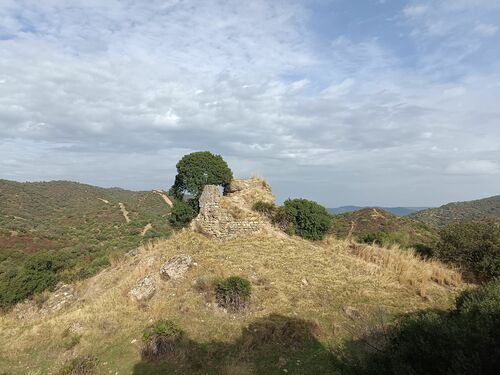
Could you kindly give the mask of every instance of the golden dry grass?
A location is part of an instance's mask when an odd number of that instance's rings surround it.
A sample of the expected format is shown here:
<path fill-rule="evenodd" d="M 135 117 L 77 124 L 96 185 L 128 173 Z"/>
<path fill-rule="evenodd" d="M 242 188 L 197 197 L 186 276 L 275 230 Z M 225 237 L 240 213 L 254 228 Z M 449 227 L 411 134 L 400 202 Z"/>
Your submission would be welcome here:
<path fill-rule="evenodd" d="M 429 282 L 423 299 L 421 284 L 407 281 L 408 276 L 404 276 L 393 255 L 387 255 L 387 261 L 374 262 L 368 251 L 353 255 L 350 242 L 330 239 L 317 244 L 297 238 L 269 236 L 264 234 L 220 242 L 186 230 L 176 234 L 170 239 L 147 244 L 141 248 L 137 256 L 114 261 L 114 266 L 76 285 L 80 295 L 78 302 L 67 309 L 41 320 L 21 321 L 12 313 L 0 316 L 0 372 L 9 371 L 15 374 L 48 374 L 58 369 L 68 359 L 78 354 L 94 354 L 100 361 L 100 370 L 104 373 L 130 374 L 134 365 L 140 360 L 141 335 L 145 326 L 158 319 L 172 319 L 184 329 L 189 338 L 201 343 L 210 341 L 231 342 L 240 336 L 242 328 L 257 319 L 274 313 L 313 321 L 320 327 L 320 339 L 325 343 L 349 333 L 341 328 L 351 322 L 344 312 L 346 305 L 355 308 L 364 316 L 381 309 L 390 315 L 431 307 L 448 308 L 458 290 L 444 270 L 412 257 L 409 268 L 427 272 L 441 284 Z M 225 277 L 238 274 L 254 281 L 251 307 L 242 315 L 228 315 L 215 306 L 208 286 L 212 277 Z M 137 281 L 147 275 L 157 273 L 161 265 L 173 255 L 190 254 L 197 263 L 182 280 L 162 282 L 150 302 L 142 305 L 131 301 L 127 294 Z M 68 328 L 77 324 L 81 326 L 80 343 L 70 350 L 65 349 L 61 339 Z M 254 373 L 250 365 L 229 362 L 226 374 L 249 374 Z M 404 257 L 399 254 L 400 264 L 404 264 Z M 196 285 L 205 278 L 205 286 Z"/>
<path fill-rule="evenodd" d="M 378 265 L 388 272 L 393 273 L 401 284 L 416 288 L 418 292 L 421 296 L 426 296 L 429 289 L 433 283 L 443 286 L 452 286 L 457 287 L 462 285 L 462 279 L 460 273 L 435 260 L 428 260 L 424 261 L 411 250 L 402 250 L 396 245 L 386 248 L 374 245 L 351 244 L 351 251 L 352 253 L 364 260 Z"/>

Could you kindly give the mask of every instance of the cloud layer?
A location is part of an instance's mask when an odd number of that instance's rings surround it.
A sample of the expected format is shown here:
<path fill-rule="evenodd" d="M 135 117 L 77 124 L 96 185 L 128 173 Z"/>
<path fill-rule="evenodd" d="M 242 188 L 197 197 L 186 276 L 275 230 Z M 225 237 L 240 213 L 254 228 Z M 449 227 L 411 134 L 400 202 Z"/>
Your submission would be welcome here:
<path fill-rule="evenodd" d="M 500 193 L 500 109 L 497 103 L 500 96 L 499 34 L 500 7 L 496 1 L 372 2 L 369 17 L 346 1 L 332 2 L 253 1 L 249 2 L 213 1 L 51 1 L 3 0 L 0 5 L 0 177 L 19 180 L 73 179 L 101 185 L 145 189 L 169 186 L 173 180 L 176 161 L 185 153 L 196 150 L 209 150 L 224 155 L 237 175 L 263 174 L 272 184 L 280 201 L 294 195 L 315 199 L 329 206 L 344 204 L 427 205 Z"/>

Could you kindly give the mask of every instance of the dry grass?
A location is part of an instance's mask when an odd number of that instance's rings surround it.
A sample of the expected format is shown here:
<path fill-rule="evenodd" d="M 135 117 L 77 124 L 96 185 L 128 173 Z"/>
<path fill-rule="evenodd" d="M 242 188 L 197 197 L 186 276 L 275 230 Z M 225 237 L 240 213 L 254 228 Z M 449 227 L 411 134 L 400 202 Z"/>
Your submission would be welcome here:
<path fill-rule="evenodd" d="M 433 260 L 423 260 L 411 250 L 402 250 L 396 244 L 389 248 L 385 248 L 374 245 L 351 244 L 351 252 L 355 255 L 366 261 L 379 265 L 385 270 L 396 275 L 397 279 L 401 284 L 416 288 L 418 292 L 421 296 L 427 296 L 427 292 L 431 286 L 435 283 L 442 286 L 449 286 L 458 287 L 462 285 L 462 281 L 460 273 L 445 266 L 443 264 Z"/>
<path fill-rule="evenodd" d="M 340 328 L 351 322 L 344 312 L 344 306 L 353 306 L 363 315 L 382 308 L 386 314 L 396 314 L 429 307 L 448 308 L 458 290 L 459 280 L 454 278 L 453 272 L 435 264 L 426 262 L 388 250 L 369 247 L 353 256 L 350 242 L 329 239 L 319 244 L 295 238 L 259 235 L 222 242 L 185 230 L 176 234 L 170 239 L 147 244 L 140 249 L 138 255 L 114 262 L 114 267 L 107 269 L 91 279 L 78 283 L 79 301 L 65 310 L 41 320 L 19 321 L 13 313 L 0 315 L 0 372 L 8 371 L 14 374 L 48 374 L 54 372 L 71 358 L 79 354 L 90 354 L 98 357 L 102 373 L 129 374 L 140 359 L 141 334 L 145 326 L 159 319 L 171 319 L 184 329 L 190 339 L 200 343 L 212 341 L 232 342 L 240 336 L 243 328 L 257 319 L 275 314 L 309 320 L 318 325 L 321 339 L 326 343 L 335 336 L 347 334 Z M 235 275 L 266 282 L 254 282 L 250 307 L 242 314 L 233 315 L 222 312 L 214 303 L 208 285 L 212 277 L 226 277 Z M 127 294 L 136 282 L 147 275 L 158 272 L 161 265 L 173 255 L 190 254 L 197 263 L 182 280 L 160 282 L 153 298 L 146 304 L 140 305 L 131 301 Z M 75 324 L 81 325 L 80 340 L 71 350 L 66 350 L 61 339 L 65 330 Z M 243 363 L 229 363 L 225 374 L 252 374 L 253 368 Z M 422 298 L 422 284 L 410 281 L 415 274 L 437 282 L 427 282 L 425 294 L 430 298 Z M 197 280 L 203 280 L 203 286 L 197 285 Z"/>

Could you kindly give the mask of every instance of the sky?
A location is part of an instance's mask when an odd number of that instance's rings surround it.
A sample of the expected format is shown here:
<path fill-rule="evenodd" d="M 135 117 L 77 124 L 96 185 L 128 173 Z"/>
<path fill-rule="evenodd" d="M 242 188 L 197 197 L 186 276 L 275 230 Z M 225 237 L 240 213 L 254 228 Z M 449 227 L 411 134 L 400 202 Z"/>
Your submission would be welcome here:
<path fill-rule="evenodd" d="M 237 177 L 262 176 L 271 184 L 278 201 L 297 197 L 315 200 L 328 207 L 351 204 L 390 206 L 436 206 L 452 201 L 476 199 L 500 193 L 500 0 L 304 0 L 200 1 L 162 0 L 0 0 L 0 178 L 21 181 L 73 180 L 105 187 L 116 186 L 136 190 L 170 187 L 174 179 L 176 161 L 189 152 L 207 150 L 223 156 Z"/>

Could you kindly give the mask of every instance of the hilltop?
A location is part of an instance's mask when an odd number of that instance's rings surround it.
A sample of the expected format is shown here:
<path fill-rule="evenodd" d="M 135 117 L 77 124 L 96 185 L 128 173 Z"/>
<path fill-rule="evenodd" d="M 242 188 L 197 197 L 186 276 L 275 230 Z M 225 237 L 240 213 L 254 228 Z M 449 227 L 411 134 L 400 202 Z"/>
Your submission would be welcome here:
<path fill-rule="evenodd" d="M 376 240 L 380 240 L 380 236 L 384 237 L 389 243 L 397 243 L 405 247 L 410 247 L 418 244 L 429 245 L 433 244 L 437 239 L 437 234 L 435 230 L 422 223 L 407 217 L 399 217 L 392 214 L 379 208 L 366 208 L 352 212 L 332 216 L 332 233 L 341 238 L 345 238 L 349 237 L 359 240 L 365 240 L 369 242 Z"/>
<path fill-rule="evenodd" d="M 6 289 L 12 293 L 12 286 L 6 283 L 22 275 L 21 268 L 24 263 L 35 256 L 40 259 L 46 254 L 53 254 L 64 265 L 58 271 L 57 279 L 66 281 L 94 274 L 108 264 L 111 253 L 122 253 L 137 247 L 145 239 L 170 235 L 170 230 L 166 218 L 171 209 L 159 192 L 136 192 L 115 188 L 108 189 L 67 181 L 23 183 L 4 180 L 0 180 L 0 270 L 0 291 Z M 5 293 L 0 293 L 0 306 L 7 304 Z M 32 293 L 27 289 L 24 294 Z"/>
<path fill-rule="evenodd" d="M 397 216 L 407 216 L 413 213 L 429 208 L 430 207 L 376 207 L 382 210 L 390 213 Z M 340 214 L 358 211 L 364 209 L 372 207 L 364 206 L 340 206 L 342 207 L 328 208 L 328 212 L 332 214 Z"/>
<path fill-rule="evenodd" d="M 167 239 L 157 239 L 113 259 L 112 265 L 91 278 L 56 287 L 55 291 L 17 305 L 14 309 L 0 316 L 0 370 L 15 374 L 55 374 L 70 360 L 79 356 L 90 356 L 96 359 L 98 373 L 141 374 L 173 373 L 192 374 L 337 374 L 331 355 L 332 347 L 349 338 L 362 336 L 375 321 L 390 320 L 400 314 L 427 308 L 448 308 L 463 286 L 458 273 L 437 262 L 421 260 L 410 251 L 359 244 L 329 237 L 321 241 L 309 241 L 275 230 L 265 216 L 250 210 L 255 199 L 273 199 L 268 185 L 261 180 L 237 180 L 222 198 L 214 188 L 206 187 L 200 199 L 201 210 L 192 227 L 183 229 Z M 149 362 L 141 358 L 142 337 L 145 327 L 160 319 L 171 319 L 182 329 L 183 337 L 178 353 L 167 361 Z M 250 279 L 253 290 L 249 307 L 239 313 L 231 313 L 216 305 L 212 286 L 214 280 L 235 275 Z M 165 279 L 161 273 L 175 259 L 190 259 L 178 277 Z M 215 218 L 224 218 L 224 225 L 217 226 Z"/>
<path fill-rule="evenodd" d="M 454 220 L 469 219 L 491 219 L 500 222 L 500 195 L 470 201 L 449 203 L 437 208 L 432 208 L 420 211 L 410 215 L 411 218 L 433 226 L 439 228 L 445 227 L 448 223 Z"/>

